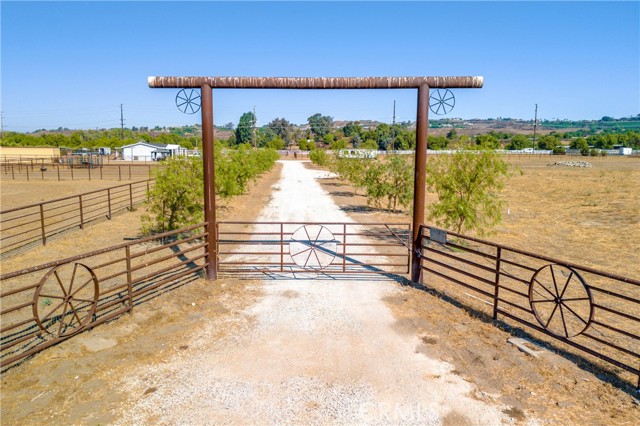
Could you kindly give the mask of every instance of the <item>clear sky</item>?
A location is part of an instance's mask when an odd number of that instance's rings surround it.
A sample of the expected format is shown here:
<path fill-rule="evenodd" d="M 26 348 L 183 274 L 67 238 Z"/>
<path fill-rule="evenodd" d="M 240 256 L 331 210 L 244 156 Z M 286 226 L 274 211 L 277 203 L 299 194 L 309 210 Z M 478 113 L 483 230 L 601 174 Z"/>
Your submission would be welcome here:
<path fill-rule="evenodd" d="M 1 1 L 1 106 L 4 130 L 26 131 L 42 128 L 108 128 L 120 126 L 120 104 L 124 104 L 125 126 L 164 126 L 200 123 L 200 115 L 183 115 L 175 106 L 176 89 L 148 89 L 146 76 L 485 76 L 484 89 L 455 89 L 456 107 L 447 117 L 474 118 L 504 117 L 532 119 L 536 102 L 542 119 L 598 119 L 605 115 L 619 117 L 640 114 L 640 2 L 256 2 L 15 2 Z M 391 123 L 393 103 L 396 99 L 398 121 L 416 120 L 416 94 L 414 90 L 327 91 L 219 90 L 214 90 L 214 115 L 216 124 L 237 123 L 241 114 L 255 108 L 260 126 L 279 116 L 300 124 L 316 112 L 343 120 L 372 119 Z"/>

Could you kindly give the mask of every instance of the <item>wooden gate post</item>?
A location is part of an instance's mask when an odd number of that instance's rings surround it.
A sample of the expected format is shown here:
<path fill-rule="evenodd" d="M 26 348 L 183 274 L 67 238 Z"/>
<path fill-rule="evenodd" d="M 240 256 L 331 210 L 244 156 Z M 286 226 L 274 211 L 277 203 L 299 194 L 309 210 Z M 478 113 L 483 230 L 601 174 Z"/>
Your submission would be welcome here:
<path fill-rule="evenodd" d="M 212 92 L 211 86 L 204 83 L 201 87 L 201 102 L 203 153 L 204 197 L 204 213 L 207 224 L 206 229 L 208 233 L 206 251 L 206 260 L 208 264 L 206 271 L 207 280 L 217 280 L 218 261 L 217 254 L 217 236 L 216 215 L 215 192 L 214 151 L 213 105 Z"/>

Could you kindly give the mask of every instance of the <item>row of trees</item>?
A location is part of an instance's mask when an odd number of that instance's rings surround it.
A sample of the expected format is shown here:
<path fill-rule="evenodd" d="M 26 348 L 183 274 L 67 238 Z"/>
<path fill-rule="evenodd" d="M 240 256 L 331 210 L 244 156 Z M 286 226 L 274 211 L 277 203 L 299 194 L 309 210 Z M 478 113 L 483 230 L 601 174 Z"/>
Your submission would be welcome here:
<path fill-rule="evenodd" d="M 195 157 L 176 157 L 165 160 L 164 167 L 154 169 L 156 184 L 149 192 L 147 213 L 142 216 L 142 227 L 144 233 L 157 233 L 178 229 L 202 222 L 203 218 L 203 174 L 202 159 Z M 215 148 L 216 162 L 215 160 L 216 194 L 224 199 L 244 193 L 249 183 L 265 172 L 271 169 L 279 156 L 277 152 L 271 149 L 254 149 L 246 144 L 231 149 L 222 143 L 216 143 Z"/>
<path fill-rule="evenodd" d="M 501 222 L 504 203 L 499 196 L 510 174 L 509 166 L 503 158 L 491 150 L 482 150 L 478 152 L 460 151 L 450 155 L 444 155 L 433 158 L 427 163 L 427 188 L 438 195 L 437 200 L 428 206 L 429 218 L 439 225 L 457 232 L 474 232 L 480 235 L 488 234 L 491 229 Z M 357 192 L 364 191 L 368 204 L 379 208 L 385 205 L 387 209 L 393 211 L 399 207 L 410 208 L 413 198 L 413 161 L 410 156 L 390 155 L 380 159 L 348 158 L 329 158 L 324 154 L 310 159 L 319 165 L 326 165 L 342 179 L 351 183 Z"/>

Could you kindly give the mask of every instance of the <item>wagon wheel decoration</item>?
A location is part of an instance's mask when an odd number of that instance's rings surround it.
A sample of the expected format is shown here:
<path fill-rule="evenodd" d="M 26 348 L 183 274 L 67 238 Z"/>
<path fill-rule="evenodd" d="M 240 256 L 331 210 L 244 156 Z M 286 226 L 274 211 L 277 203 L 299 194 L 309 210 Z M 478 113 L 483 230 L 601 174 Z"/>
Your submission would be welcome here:
<path fill-rule="evenodd" d="M 303 269 L 320 270 L 325 268 L 330 265 L 335 257 L 337 242 L 331 231 L 325 227 L 320 225 L 304 225 L 296 230 L 293 234 L 289 246 L 289 252 L 295 264 Z"/>
<path fill-rule="evenodd" d="M 200 110 L 201 104 L 201 98 L 200 94 L 197 90 L 193 89 L 181 89 L 176 96 L 176 105 L 180 111 L 186 114 L 192 114 L 196 113 Z"/>
<path fill-rule="evenodd" d="M 437 115 L 443 115 L 447 114 L 454 108 L 455 104 L 455 98 L 452 92 L 448 89 L 440 90 L 442 89 L 437 89 L 431 92 L 429 99 L 429 107 L 432 112 Z"/>
<path fill-rule="evenodd" d="M 594 312 L 592 296 L 589 288 L 582 277 L 572 268 L 555 264 L 549 264 L 538 269 L 531 279 L 529 286 L 529 300 L 530 306 L 537 320 L 544 329 L 557 336 L 568 338 L 574 337 L 582 333 L 590 326 Z"/>
<path fill-rule="evenodd" d="M 85 265 L 73 262 L 60 265 L 49 270 L 41 279 L 34 295 L 33 304 L 33 313 L 38 326 L 44 331 L 56 337 L 65 337 L 79 332 L 90 322 L 95 311 L 99 295 L 99 287 L 97 278 L 94 272 Z"/>

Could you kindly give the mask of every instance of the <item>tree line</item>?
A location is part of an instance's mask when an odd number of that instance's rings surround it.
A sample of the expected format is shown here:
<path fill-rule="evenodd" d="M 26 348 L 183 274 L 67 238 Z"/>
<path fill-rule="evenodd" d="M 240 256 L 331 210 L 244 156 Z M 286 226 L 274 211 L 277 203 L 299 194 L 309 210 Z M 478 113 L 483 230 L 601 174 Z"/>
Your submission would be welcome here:
<path fill-rule="evenodd" d="M 218 133 L 231 134 L 224 141 L 230 146 L 247 144 L 256 147 L 264 147 L 279 150 L 297 148 L 304 150 L 313 150 L 317 148 L 336 150 L 347 148 L 359 148 L 381 150 L 415 150 L 416 133 L 410 122 L 392 124 L 380 123 L 374 126 L 366 126 L 357 121 L 351 121 L 340 127 L 336 126 L 332 117 L 318 113 L 308 117 L 306 126 L 294 125 L 284 118 L 277 118 L 262 127 L 256 127 L 256 115 L 252 112 L 245 112 L 240 118 L 237 127 L 230 123 L 217 127 Z M 616 145 L 640 150 L 640 131 L 634 130 L 617 131 L 606 129 L 595 133 L 591 130 L 583 129 L 565 132 L 555 131 L 534 138 L 532 134 L 517 134 L 495 131 L 473 136 L 458 134 L 454 127 L 444 136 L 428 136 L 428 147 L 435 150 L 453 149 L 474 144 L 480 148 L 519 150 L 530 148 L 560 151 L 565 148 L 580 149 L 611 149 Z M 141 140 L 161 144 L 177 144 L 190 150 L 201 146 L 201 125 L 189 126 L 164 128 L 116 129 L 41 132 L 30 134 L 6 132 L 1 142 L 2 146 L 46 146 L 76 148 L 118 147 L 131 144 Z"/>

